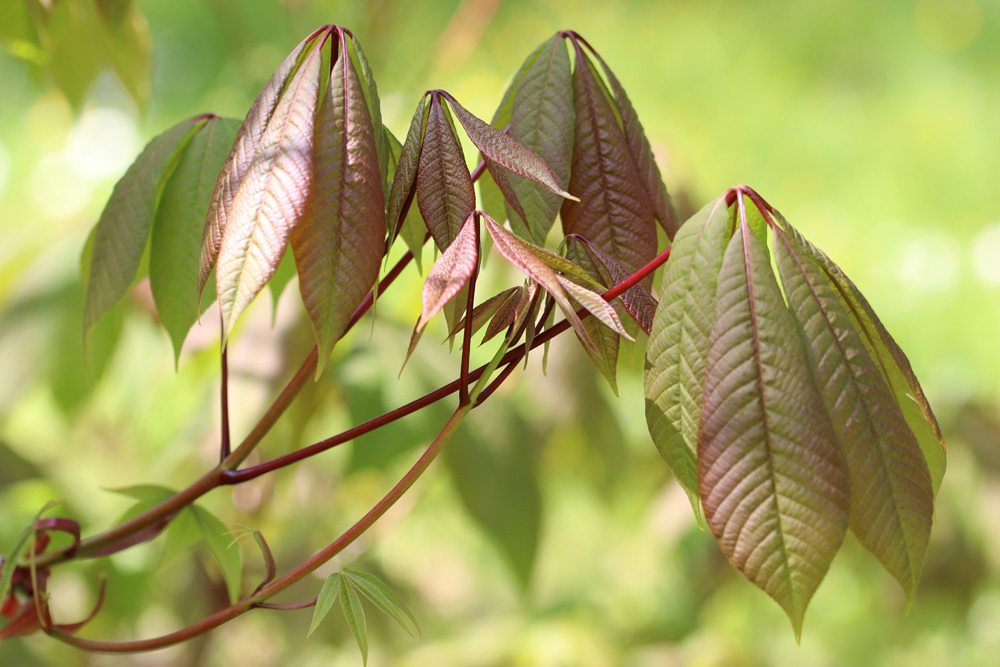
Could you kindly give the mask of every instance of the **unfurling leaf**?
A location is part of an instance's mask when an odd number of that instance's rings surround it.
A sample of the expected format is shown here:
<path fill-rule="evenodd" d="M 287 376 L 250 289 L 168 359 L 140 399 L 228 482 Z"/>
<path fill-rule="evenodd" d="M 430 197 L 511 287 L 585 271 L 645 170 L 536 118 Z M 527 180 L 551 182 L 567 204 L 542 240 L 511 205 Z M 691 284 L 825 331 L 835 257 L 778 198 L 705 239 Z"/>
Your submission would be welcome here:
<path fill-rule="evenodd" d="M 189 330 L 203 310 L 198 293 L 198 276 L 201 246 L 206 214 L 212 196 L 216 178 L 222 167 L 232 144 L 239 124 L 233 120 L 212 116 L 205 121 L 204 126 L 190 140 L 181 154 L 175 170 L 165 183 L 152 229 L 149 262 L 150 285 L 160 319 L 172 339 L 176 361 Z"/>
<path fill-rule="evenodd" d="M 461 292 L 478 268 L 479 250 L 476 215 L 471 212 L 455 238 L 428 273 L 423 290 L 421 315 L 415 330 L 422 330 L 430 319 Z"/>
<path fill-rule="evenodd" d="M 849 486 L 843 456 L 810 371 L 803 343 L 770 267 L 768 253 L 743 222 L 729 242 L 719 275 L 715 321 L 711 333 L 697 450 L 699 490 L 707 522 L 726 556 L 748 579 L 768 593 L 786 610 L 798 637 L 807 605 L 845 536 Z"/>
<path fill-rule="evenodd" d="M 562 206 L 561 217 L 565 233 L 582 235 L 614 258 L 629 272 L 635 271 L 653 258 L 657 249 L 655 219 L 642 180 L 631 155 L 627 139 L 619 124 L 604 87 L 583 50 L 574 42 L 577 56 L 573 79 L 575 122 L 573 154 L 569 190 L 580 198 L 580 202 L 565 201 Z"/>
<path fill-rule="evenodd" d="M 418 206 L 413 206 L 412 202 L 407 207 L 406 215 L 394 230 L 392 215 L 399 216 L 402 210 L 397 210 L 388 214 L 387 223 L 390 229 L 387 245 L 391 245 L 397 234 L 403 238 L 415 261 L 418 270 L 422 275 L 422 249 L 426 241 L 427 228 L 420 215 Z M 393 195 L 398 173 L 401 184 L 407 179 L 400 164 L 404 161 L 402 153 L 404 147 L 389 130 L 385 129 L 389 150 L 389 168 L 390 192 L 386 210 L 393 208 Z M 419 156 L 419 144 L 414 152 L 413 167 L 414 171 L 410 175 L 409 186 L 411 195 L 415 179 L 415 166 Z"/>
<path fill-rule="evenodd" d="M 438 94 L 432 94 L 416 178 L 416 193 L 419 209 L 435 242 L 440 250 L 446 250 L 458 234 L 463 224 L 475 208 L 475 192 L 462 150 L 446 109 L 442 106 Z"/>
<path fill-rule="evenodd" d="M 384 247 L 384 199 L 374 129 L 359 77 L 352 64 L 346 43 L 341 40 L 340 53 L 331 73 L 329 89 L 320 106 L 315 127 L 312 161 L 312 185 L 305 203 L 301 221 L 291 231 L 291 243 L 298 269 L 300 291 L 315 334 L 318 353 L 317 377 L 322 373 L 332 348 L 344 332 L 353 312 L 371 290 L 377 278 Z"/>
<path fill-rule="evenodd" d="M 419 634 L 419 627 L 415 617 L 412 613 L 392 590 L 380 579 L 374 575 L 349 568 L 345 568 L 340 575 L 348 578 L 355 589 L 385 613 L 395 620 L 402 628 L 412 636 Z"/>
<path fill-rule="evenodd" d="M 204 122 L 204 118 L 196 117 L 181 122 L 150 141 L 116 185 L 95 228 L 88 281 L 85 314 L 85 332 L 89 330 L 128 290 L 137 276 L 142 257 L 146 248 L 163 187 L 176 166 L 178 158 L 188 141 Z"/>
<path fill-rule="evenodd" d="M 219 205 L 224 220 L 216 263 L 216 283 L 225 336 L 229 335 L 237 318 L 263 287 L 274 272 L 285 250 L 291 230 L 302 218 L 307 198 L 312 189 L 314 129 L 321 82 L 322 46 L 330 34 L 328 29 L 321 41 L 306 51 L 300 65 L 280 95 L 241 178 L 235 163 L 231 174 L 221 174 L 222 192 L 230 178 L 237 177 L 230 205 L 224 199 Z M 250 113 L 259 112 L 256 103 Z M 238 136 L 237 147 L 244 138 Z"/>
<path fill-rule="evenodd" d="M 645 375 L 646 419 L 653 443 L 697 506 L 698 492 L 696 457 L 700 415 L 710 334 L 715 318 L 716 288 L 726 246 L 730 236 L 729 214 L 724 198 L 720 197 L 697 213 L 683 225 L 674 240 L 670 259 L 663 275 L 659 306 L 656 311 L 646 353 Z"/>
<path fill-rule="evenodd" d="M 915 591 L 930 533 L 933 502 L 933 492 L 927 464 L 889 385 L 872 358 L 837 289 L 817 261 L 807 242 L 788 225 L 775 231 L 775 254 L 790 308 L 800 324 L 810 351 L 815 379 L 844 453 L 851 483 L 849 522 L 853 532 L 912 596 Z"/>
<path fill-rule="evenodd" d="M 401 231 L 404 221 L 400 219 L 403 214 L 404 208 L 411 207 L 413 197 L 415 192 L 418 168 L 420 163 L 425 129 L 428 119 L 428 110 L 426 96 L 422 96 L 416 109 L 404 142 L 398 151 L 387 205 L 387 221 L 389 241 L 391 243 Z"/>

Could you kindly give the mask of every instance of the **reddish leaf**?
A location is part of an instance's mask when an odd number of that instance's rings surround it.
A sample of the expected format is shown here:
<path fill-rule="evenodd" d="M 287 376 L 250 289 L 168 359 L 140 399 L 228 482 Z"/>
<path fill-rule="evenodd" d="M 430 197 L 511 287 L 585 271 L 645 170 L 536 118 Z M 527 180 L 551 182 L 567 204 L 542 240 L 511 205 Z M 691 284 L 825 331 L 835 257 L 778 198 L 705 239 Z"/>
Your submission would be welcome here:
<path fill-rule="evenodd" d="M 444 252 L 428 273 L 423 290 L 422 301 L 423 309 L 415 329 L 422 330 L 433 316 L 462 291 L 478 268 L 479 246 L 475 214 L 470 214 L 453 242 Z"/>
<path fill-rule="evenodd" d="M 403 225 L 402 214 L 407 202 L 412 200 L 416 183 L 418 168 L 421 158 L 424 130 L 428 121 L 428 108 L 425 95 L 420 100 L 403 144 L 399 151 L 393 175 L 387 206 L 387 223 L 390 243 L 395 240 Z"/>
<path fill-rule="evenodd" d="M 629 277 L 629 273 L 612 257 L 582 237 L 573 235 L 567 238 L 570 250 L 581 247 L 608 289 L 623 282 Z M 639 283 L 625 291 L 620 298 L 626 311 L 646 334 L 650 334 L 654 315 L 657 307 L 657 301 L 647 289 Z M 578 264 L 582 264 L 582 256 L 570 255 Z"/>

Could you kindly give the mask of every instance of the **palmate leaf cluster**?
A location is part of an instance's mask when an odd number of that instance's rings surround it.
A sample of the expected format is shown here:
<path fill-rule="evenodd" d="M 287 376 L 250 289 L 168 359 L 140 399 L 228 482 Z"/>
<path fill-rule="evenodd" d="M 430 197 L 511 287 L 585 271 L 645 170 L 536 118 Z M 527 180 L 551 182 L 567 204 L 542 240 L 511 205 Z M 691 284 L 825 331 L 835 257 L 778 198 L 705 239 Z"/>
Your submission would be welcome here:
<path fill-rule="evenodd" d="M 917 585 L 931 526 L 933 498 L 944 470 L 944 449 L 933 413 L 905 357 L 858 290 L 837 266 L 749 188 L 735 188 L 679 226 L 648 140 L 622 85 L 588 42 L 574 32 L 558 32 L 531 53 L 517 72 L 490 123 L 475 117 L 447 92 L 433 89 L 421 96 L 403 142 L 382 125 L 377 86 L 361 47 L 348 29 L 323 25 L 294 48 L 261 92 L 241 125 L 207 114 L 184 121 L 153 139 L 119 183 L 95 229 L 88 258 L 86 328 L 97 323 L 147 270 L 158 311 L 178 353 L 189 330 L 211 299 L 202 293 L 214 282 L 226 342 L 244 310 L 275 277 L 290 252 L 318 353 L 318 375 L 361 304 L 374 293 L 382 262 L 400 236 L 417 259 L 429 239 L 442 254 L 428 271 L 408 359 L 428 322 L 443 311 L 450 337 L 482 333 L 482 343 L 502 335 L 506 347 L 523 339 L 527 348 L 558 312 L 567 320 L 600 372 L 615 386 L 620 340 L 647 333 L 646 414 L 652 439 L 733 565 L 786 609 L 798 633 L 806 607 L 849 527 L 911 595 Z M 485 238 L 523 281 L 483 299 L 474 291 Z M 343 574 L 320 595 L 327 611 L 336 593 L 353 628 L 359 624 L 353 579 Z M 659 255 L 657 223 L 673 243 L 657 302 L 644 269 Z M 482 158 L 479 198 L 457 133 L 466 133 Z M 557 219 L 563 232 L 559 253 L 545 247 Z M 607 292 L 635 275 L 636 283 L 614 298 Z M 520 573 L 530 567 L 530 558 L 516 557 Z"/>

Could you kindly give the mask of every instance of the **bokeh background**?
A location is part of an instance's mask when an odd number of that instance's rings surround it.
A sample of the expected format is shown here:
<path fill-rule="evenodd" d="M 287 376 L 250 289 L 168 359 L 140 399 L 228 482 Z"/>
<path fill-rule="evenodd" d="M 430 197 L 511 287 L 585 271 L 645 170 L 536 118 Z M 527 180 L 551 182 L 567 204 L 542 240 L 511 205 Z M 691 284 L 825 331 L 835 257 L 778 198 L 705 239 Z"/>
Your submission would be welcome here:
<path fill-rule="evenodd" d="M 417 640 L 370 613 L 371 665 L 449 666 L 995 665 L 1000 651 L 1000 164 L 1000 4 L 992 0 L 737 2 L 718 1 L 334 0 L 43 0 L 54 16 L 41 42 L 17 18 L 22 0 L 0 0 L 0 544 L 2 552 L 47 499 L 63 499 L 59 512 L 80 519 L 87 533 L 108 526 L 130 503 L 105 489 L 140 483 L 182 487 L 212 463 L 217 429 L 217 336 L 209 321 L 193 332 L 178 366 L 141 290 L 129 301 L 113 351 L 84 363 L 81 341 L 80 249 L 114 183 L 149 137 L 183 117 L 206 111 L 240 117 L 286 51 L 319 24 L 337 21 L 354 29 L 374 65 L 387 125 L 400 136 L 423 89 L 445 87 L 473 112 L 488 119 L 522 58 L 556 29 L 576 28 L 602 53 L 632 96 L 679 209 L 688 213 L 732 184 L 750 183 L 853 276 L 909 356 L 945 429 L 950 456 L 921 587 L 911 609 L 895 584 L 850 537 L 811 606 L 799 647 L 780 609 L 727 565 L 648 440 L 641 396 L 641 349 L 623 358 L 619 396 L 614 396 L 570 338 L 553 344 L 545 377 L 539 359 L 469 421 L 445 455 L 393 511 L 323 574 L 349 563 L 390 580 L 421 621 Z M 290 470 L 203 501 L 232 527 L 258 526 L 287 568 L 345 528 L 393 482 L 448 413 L 440 407 Z M 418 310 L 420 279 L 411 270 L 337 351 L 329 373 L 311 388 L 261 447 L 270 456 L 375 415 L 454 377 L 457 359 L 428 339 L 397 382 L 408 332 Z M 167 559 L 156 542 L 110 559 L 56 570 L 53 609 L 67 621 L 86 612 L 100 575 L 110 578 L 109 601 L 85 634 L 104 638 L 145 636 L 170 630 L 219 606 L 221 586 L 215 569 L 198 548 Z M 196 642 L 136 659 L 81 655 L 41 636 L 0 644 L 2 665 L 356 665 L 361 660 L 343 621 L 334 616 L 306 642 L 307 612 L 255 612 Z M 254 308 L 232 353 L 234 430 L 243 433 L 309 347 L 295 289 L 288 289 L 272 314 L 266 297 Z M 98 37 L 94 9 L 119 13 L 118 33 Z M 249 583 L 262 572 L 251 542 L 242 541 Z M 321 583 L 312 577 L 296 593 L 309 597 Z"/>

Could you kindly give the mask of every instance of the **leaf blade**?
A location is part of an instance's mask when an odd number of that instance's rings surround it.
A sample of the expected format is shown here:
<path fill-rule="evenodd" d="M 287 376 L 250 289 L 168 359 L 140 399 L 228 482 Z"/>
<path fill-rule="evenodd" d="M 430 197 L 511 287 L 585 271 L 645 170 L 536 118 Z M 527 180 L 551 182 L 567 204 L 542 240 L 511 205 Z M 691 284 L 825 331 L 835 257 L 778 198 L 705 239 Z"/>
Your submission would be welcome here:
<path fill-rule="evenodd" d="M 345 577 L 341 576 L 338 580 L 339 584 L 339 598 L 344 616 L 356 640 L 363 659 L 363 664 L 367 665 L 368 649 L 366 624 L 364 611 L 357 593 L 352 583 Z"/>
<path fill-rule="evenodd" d="M 373 574 L 356 570 L 346 567 L 341 575 L 349 577 L 356 590 L 394 620 L 402 628 L 412 636 L 418 636 L 419 628 L 416 618 L 390 587 Z"/>
<path fill-rule="evenodd" d="M 329 613 L 337 599 L 340 591 L 340 573 L 333 573 L 324 582 L 318 594 L 316 603 L 307 633 L 307 637 L 312 635 Z"/>
<path fill-rule="evenodd" d="M 475 192 L 462 150 L 445 110 L 436 95 L 432 95 L 416 177 L 416 196 L 420 212 L 439 249 L 445 251 L 458 234 L 466 219 L 475 208 Z"/>
<path fill-rule="evenodd" d="M 471 213 L 468 217 L 456 237 L 429 271 L 422 291 L 422 311 L 416 328 L 421 331 L 430 319 L 456 297 L 463 289 L 477 270 L 479 258 L 479 244 L 475 214 Z"/>
<path fill-rule="evenodd" d="M 224 580 L 231 604 L 239 600 L 242 575 L 242 556 L 238 547 L 232 542 L 230 533 L 225 526 L 217 517 L 200 506 L 192 505 L 188 510 L 195 520 L 204 541 L 220 570 Z"/>

